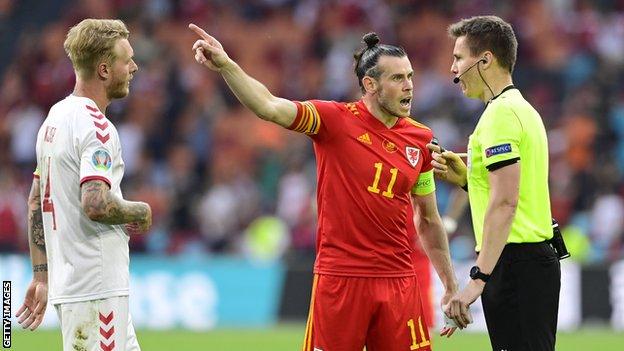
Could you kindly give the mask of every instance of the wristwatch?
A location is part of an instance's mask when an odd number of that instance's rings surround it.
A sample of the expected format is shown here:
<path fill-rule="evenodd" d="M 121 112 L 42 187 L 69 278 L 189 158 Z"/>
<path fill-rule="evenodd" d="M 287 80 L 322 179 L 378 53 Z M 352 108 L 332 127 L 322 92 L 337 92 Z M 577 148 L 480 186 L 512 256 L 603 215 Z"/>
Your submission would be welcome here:
<path fill-rule="evenodd" d="M 474 280 L 479 279 L 483 281 L 483 282 L 487 282 L 489 280 L 490 276 L 490 274 L 486 274 L 482 272 L 478 266 L 473 266 L 470 271 L 470 278 Z"/>

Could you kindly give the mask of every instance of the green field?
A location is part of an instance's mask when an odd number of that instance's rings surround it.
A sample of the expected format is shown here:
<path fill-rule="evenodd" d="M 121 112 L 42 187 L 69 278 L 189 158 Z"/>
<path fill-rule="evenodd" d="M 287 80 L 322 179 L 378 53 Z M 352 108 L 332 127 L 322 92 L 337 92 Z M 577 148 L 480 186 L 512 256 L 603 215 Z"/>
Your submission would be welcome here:
<path fill-rule="evenodd" d="M 300 350 L 304 329 L 304 325 L 285 325 L 266 330 L 230 329 L 221 329 L 202 333 L 179 330 L 175 331 L 138 331 L 138 337 L 143 351 L 245 351 L 249 350 L 260 351 L 281 351 Z M 624 351 L 624 333 L 618 333 L 605 329 L 584 329 L 575 333 L 558 333 L 557 351 L 579 351 L 583 350 L 600 351 Z M 14 330 L 11 350 L 20 351 L 61 351 L 59 331 L 43 331 L 27 332 Z M 478 351 L 489 350 L 489 342 L 486 335 L 479 334 L 459 333 L 448 339 L 441 340 L 437 338 L 433 339 L 434 351 Z"/>

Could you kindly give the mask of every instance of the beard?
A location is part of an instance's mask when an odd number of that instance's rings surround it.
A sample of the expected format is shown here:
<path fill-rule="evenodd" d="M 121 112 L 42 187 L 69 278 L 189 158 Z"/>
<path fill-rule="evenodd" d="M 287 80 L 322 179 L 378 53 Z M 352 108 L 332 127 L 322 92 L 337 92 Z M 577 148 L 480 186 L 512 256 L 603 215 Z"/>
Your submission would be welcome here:
<path fill-rule="evenodd" d="M 378 95 L 377 101 L 381 109 L 392 115 L 396 117 L 404 117 L 404 115 L 401 111 L 400 106 L 401 105 L 397 106 L 390 99 L 386 97 L 383 90 L 379 90 Z"/>
<path fill-rule="evenodd" d="M 118 79 L 120 80 L 115 80 L 109 87 L 107 90 L 107 95 L 110 100 L 115 99 L 123 98 L 127 96 L 129 92 L 128 81 L 127 79 Z"/>

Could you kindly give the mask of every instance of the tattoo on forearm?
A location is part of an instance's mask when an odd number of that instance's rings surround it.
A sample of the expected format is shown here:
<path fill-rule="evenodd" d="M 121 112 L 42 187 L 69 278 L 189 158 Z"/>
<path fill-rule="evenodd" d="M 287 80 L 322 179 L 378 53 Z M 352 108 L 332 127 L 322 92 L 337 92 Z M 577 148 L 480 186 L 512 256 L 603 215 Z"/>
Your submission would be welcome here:
<path fill-rule="evenodd" d="M 31 241 L 40 248 L 45 250 L 45 238 L 43 225 L 42 212 L 40 208 L 30 213 L 30 223 Z"/>
<path fill-rule="evenodd" d="M 91 213 L 95 214 L 97 222 L 108 224 L 122 224 L 141 221 L 146 219 L 148 211 L 145 205 L 141 203 L 126 201 L 117 197 L 111 193 L 108 187 L 103 181 L 87 181 L 82 187 L 82 201 L 84 210 L 87 214 Z"/>
<path fill-rule="evenodd" d="M 46 264 L 38 264 L 33 266 L 33 272 L 47 272 L 48 270 L 48 265 Z"/>
<path fill-rule="evenodd" d="M 38 183 L 33 183 L 29 197 L 29 211 L 28 215 L 29 225 L 28 232 L 30 241 L 41 251 L 45 252 L 45 240 L 43 222 Z"/>

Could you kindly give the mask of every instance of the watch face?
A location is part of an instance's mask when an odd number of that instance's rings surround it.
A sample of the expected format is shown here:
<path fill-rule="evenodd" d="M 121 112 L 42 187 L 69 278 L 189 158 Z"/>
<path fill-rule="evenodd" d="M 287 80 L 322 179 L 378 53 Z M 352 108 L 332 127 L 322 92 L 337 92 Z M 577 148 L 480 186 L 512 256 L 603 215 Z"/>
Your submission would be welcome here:
<path fill-rule="evenodd" d="M 470 271 L 470 276 L 474 278 L 480 271 L 479 267 L 475 266 L 473 266 Z"/>

